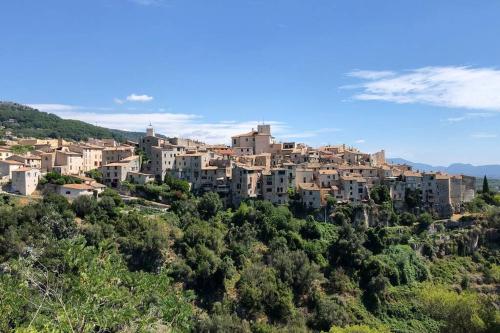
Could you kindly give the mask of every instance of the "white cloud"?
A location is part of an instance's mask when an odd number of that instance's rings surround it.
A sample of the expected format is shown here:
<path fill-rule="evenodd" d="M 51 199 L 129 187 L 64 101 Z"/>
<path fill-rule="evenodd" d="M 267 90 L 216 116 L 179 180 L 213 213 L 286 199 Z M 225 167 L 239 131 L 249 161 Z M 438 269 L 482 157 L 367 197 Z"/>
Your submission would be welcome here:
<path fill-rule="evenodd" d="M 151 96 L 144 94 L 138 95 L 140 94 L 138 94 L 133 93 L 126 97 L 127 102 L 128 101 L 137 102 L 148 102 L 153 100 L 153 96 Z"/>
<path fill-rule="evenodd" d="M 500 70 L 489 68 L 476 68 L 460 66 L 448 66 L 446 67 L 426 67 L 397 73 L 386 71 L 355 71 L 347 74 L 350 76 L 365 80 L 361 83 L 353 86 L 349 86 L 345 88 L 356 88 L 362 91 L 353 97 L 359 100 L 372 100 L 385 101 L 403 104 L 410 103 L 417 103 L 454 108 L 461 108 L 494 111 L 500 111 Z"/>
<path fill-rule="evenodd" d="M 234 135 L 248 132 L 251 128 L 256 128 L 261 121 L 243 121 L 223 120 L 215 122 L 205 121 L 201 115 L 169 112 L 155 112 L 137 108 L 132 111 L 128 108 L 121 110 L 115 108 L 101 107 L 94 107 L 60 104 L 30 104 L 30 106 L 35 107 L 42 111 L 51 112 L 65 119 L 75 119 L 103 127 L 133 131 L 144 132 L 147 125 L 151 122 L 158 133 L 173 137 L 180 137 L 196 139 L 209 143 L 221 143 L 230 144 L 230 138 Z M 327 137 L 329 133 L 341 131 L 337 128 L 322 128 L 294 133 L 292 129 L 284 123 L 275 121 L 269 121 L 265 123 L 272 125 L 273 135 L 279 140 L 287 140 L 308 139 L 318 137 Z M 162 108 L 158 110 L 166 110 Z"/>
<path fill-rule="evenodd" d="M 364 139 L 359 139 L 355 141 L 355 143 L 360 144 L 362 144 L 366 142 Z"/>
<path fill-rule="evenodd" d="M 114 98 L 113 101 L 117 104 L 121 105 L 125 102 L 123 100 L 118 98 Z"/>
<path fill-rule="evenodd" d="M 76 110 L 80 108 L 79 106 L 63 104 L 27 104 L 27 106 L 37 109 L 41 111 L 47 112 L 68 111 Z"/>
<path fill-rule="evenodd" d="M 229 144 L 231 136 L 238 134 L 247 132 L 252 128 L 256 128 L 260 121 L 248 121 L 238 122 L 234 121 L 204 122 L 203 117 L 194 114 L 172 113 L 129 113 L 117 111 L 109 112 L 100 112 L 61 109 L 52 111 L 53 113 L 65 119 L 74 119 L 83 121 L 103 127 L 134 131 L 144 132 L 147 125 L 151 122 L 158 133 L 173 137 L 180 137 L 196 139 L 209 143 L 224 143 Z M 288 128 L 282 123 L 272 121 L 267 123 L 272 124 L 273 133 L 279 137 L 287 135 Z"/>
<path fill-rule="evenodd" d="M 486 139 L 497 138 L 497 134 L 487 133 L 476 133 L 471 135 L 471 138 L 478 139 Z"/>

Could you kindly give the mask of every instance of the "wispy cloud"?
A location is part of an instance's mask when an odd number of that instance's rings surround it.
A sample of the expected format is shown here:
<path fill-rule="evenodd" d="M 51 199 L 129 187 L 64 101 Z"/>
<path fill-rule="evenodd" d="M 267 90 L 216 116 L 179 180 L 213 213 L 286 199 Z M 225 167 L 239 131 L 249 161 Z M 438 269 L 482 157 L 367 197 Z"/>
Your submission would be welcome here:
<path fill-rule="evenodd" d="M 316 137 L 322 135 L 328 136 L 327 135 L 328 133 L 337 132 L 341 130 L 342 129 L 334 128 L 318 128 L 320 129 L 311 130 L 307 130 L 299 132 L 289 132 L 279 133 L 281 138 L 286 139 L 306 139 Z"/>
<path fill-rule="evenodd" d="M 247 132 L 251 127 L 256 128 L 258 121 L 251 121 L 237 122 L 233 121 L 211 122 L 205 122 L 203 117 L 194 114 L 172 113 L 124 113 L 120 112 L 106 113 L 64 111 L 55 113 L 63 118 L 72 119 L 77 119 L 104 127 L 120 129 L 130 131 L 144 131 L 147 125 L 151 122 L 158 132 L 168 136 L 189 138 L 201 140 L 210 143 L 229 143 L 231 136 L 240 133 Z M 270 122 L 273 126 L 274 131 L 283 132 L 285 127 L 281 124 L 276 122 Z"/>
<path fill-rule="evenodd" d="M 155 97 L 144 94 L 137 94 L 133 93 L 129 95 L 126 98 L 127 101 L 136 102 L 148 102 L 153 100 L 154 98 Z"/>
<path fill-rule="evenodd" d="M 128 0 L 128 1 L 136 4 L 145 6 L 158 5 L 163 3 L 163 0 Z"/>
<path fill-rule="evenodd" d="M 460 122 L 465 120 L 477 118 L 487 118 L 495 116 L 495 114 L 493 113 L 467 113 L 463 115 L 458 117 L 451 117 L 446 119 L 447 122 L 452 123 Z"/>
<path fill-rule="evenodd" d="M 198 139 L 208 143 L 224 143 L 229 144 L 231 136 L 247 132 L 252 128 L 256 128 L 261 121 L 253 120 L 242 121 L 224 120 L 215 122 L 206 120 L 201 116 L 196 114 L 176 113 L 164 108 L 155 109 L 131 108 L 121 105 L 115 108 L 103 107 L 93 107 L 55 103 L 47 104 L 27 104 L 42 111 L 53 113 L 63 118 L 80 120 L 99 126 L 130 131 L 144 131 L 147 125 L 151 122 L 158 132 L 170 136 Z M 285 123 L 276 121 L 267 121 L 266 123 L 272 125 L 273 135 L 279 140 L 305 140 L 320 137 L 327 137 L 332 133 L 341 131 L 337 128 L 322 128 L 296 132 Z"/>
<path fill-rule="evenodd" d="M 476 68 L 461 66 L 449 66 L 445 67 L 426 67 L 402 72 L 380 71 L 355 71 L 347 74 L 349 76 L 365 80 L 358 84 L 345 87 L 362 91 L 354 95 L 354 99 L 363 100 L 385 101 L 403 104 L 410 103 L 417 103 L 447 107 L 494 111 L 500 111 L 500 70 L 492 68 Z"/>
<path fill-rule="evenodd" d="M 364 139 L 359 139 L 355 141 L 355 143 L 360 144 L 362 144 L 366 142 Z"/>
<path fill-rule="evenodd" d="M 28 106 L 41 111 L 47 112 L 68 111 L 76 110 L 80 108 L 79 106 L 63 104 L 27 104 Z"/>
<path fill-rule="evenodd" d="M 379 71 L 359 70 L 354 70 L 356 71 L 349 72 L 347 75 L 352 77 L 364 79 L 374 80 L 388 77 L 396 75 L 396 73 L 391 71 Z"/>
<path fill-rule="evenodd" d="M 476 139 L 488 139 L 497 138 L 497 134 L 491 133 L 474 133 L 476 134 L 471 134 L 470 137 Z"/>

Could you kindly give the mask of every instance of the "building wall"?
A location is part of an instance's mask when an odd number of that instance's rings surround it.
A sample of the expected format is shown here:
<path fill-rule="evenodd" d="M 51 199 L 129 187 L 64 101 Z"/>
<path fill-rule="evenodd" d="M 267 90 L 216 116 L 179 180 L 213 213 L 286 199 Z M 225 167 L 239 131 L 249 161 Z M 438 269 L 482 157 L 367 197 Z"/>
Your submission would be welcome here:
<path fill-rule="evenodd" d="M 262 176 L 262 196 L 264 200 L 268 200 L 275 204 L 286 204 L 288 201 L 288 190 L 290 186 L 289 181 L 287 174 L 287 170 L 279 168 L 280 169 L 272 169 L 269 173 Z"/>
<path fill-rule="evenodd" d="M 11 152 L 7 150 L 0 150 L 0 161 L 4 160 L 11 156 L 12 156 L 12 152 Z"/>
<path fill-rule="evenodd" d="M 0 162 L 0 176 L 7 176 L 10 180 L 12 177 L 12 171 L 15 170 L 16 170 L 23 166 L 22 165 L 16 164 L 12 164 L 4 163 Z"/>
<path fill-rule="evenodd" d="M 175 158 L 184 152 L 184 148 L 182 147 L 163 148 L 159 147 L 152 147 L 150 160 L 149 171 L 161 179 L 164 179 L 166 173 L 175 168 Z"/>
<path fill-rule="evenodd" d="M 51 172 L 55 164 L 55 158 L 56 154 L 55 152 L 51 152 L 49 153 L 44 153 L 40 155 L 41 159 L 41 171 L 44 172 Z"/>
<path fill-rule="evenodd" d="M 314 209 L 318 209 L 321 208 L 321 193 L 319 189 L 320 188 L 312 189 L 304 188 L 300 188 L 300 193 L 302 202 L 306 207 Z"/>
<path fill-rule="evenodd" d="M 91 190 L 71 189 L 60 186 L 59 189 L 59 194 L 71 200 L 78 198 L 78 197 L 84 195 L 91 196 L 95 193 Z"/>
<path fill-rule="evenodd" d="M 261 193 L 260 181 L 261 171 L 254 168 L 247 168 L 243 166 L 235 166 L 232 171 L 232 195 L 233 203 L 237 205 L 243 200 L 247 198 L 257 198 Z"/>
<path fill-rule="evenodd" d="M 82 154 L 83 161 L 83 165 L 82 167 L 84 172 L 99 168 L 102 164 L 102 159 L 103 161 L 102 155 L 103 149 L 77 145 L 71 145 L 69 150 Z"/>
<path fill-rule="evenodd" d="M 156 147 L 161 146 L 165 143 L 165 140 L 158 137 L 152 136 L 144 136 L 139 142 L 139 149 L 143 150 L 148 158 L 151 158 L 152 151 L 152 147 Z"/>
<path fill-rule="evenodd" d="M 37 188 L 40 177 L 40 171 L 37 169 L 32 169 L 28 171 L 16 171 L 12 172 L 12 192 L 18 192 L 23 195 L 31 195 Z"/>
<path fill-rule="evenodd" d="M 110 163 L 122 161 L 124 159 L 130 157 L 134 155 L 134 148 L 132 147 L 116 147 L 112 148 L 105 148 L 102 152 L 102 165 L 105 165 Z"/>

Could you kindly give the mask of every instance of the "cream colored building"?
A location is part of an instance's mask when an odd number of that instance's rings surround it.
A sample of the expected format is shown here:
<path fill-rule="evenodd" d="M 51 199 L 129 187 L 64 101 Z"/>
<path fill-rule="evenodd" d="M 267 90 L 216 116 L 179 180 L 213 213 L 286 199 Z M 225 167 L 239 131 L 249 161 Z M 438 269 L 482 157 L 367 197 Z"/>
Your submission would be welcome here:
<path fill-rule="evenodd" d="M 273 143 L 273 139 L 271 133 L 271 125 L 258 125 L 257 130 L 252 130 L 251 132 L 235 136 L 232 137 L 232 147 L 237 155 L 249 155 L 265 153 L 271 152 L 273 149 L 272 145 Z"/>
<path fill-rule="evenodd" d="M 107 147 L 102 150 L 102 165 L 109 164 L 109 163 L 118 162 L 126 158 L 133 156 L 135 151 L 134 147 L 128 146 L 120 146 L 116 147 Z"/>
<path fill-rule="evenodd" d="M 83 156 L 79 153 L 74 152 L 70 151 L 66 148 L 63 150 L 56 150 L 55 161 L 54 168 L 55 166 L 64 167 L 59 169 L 62 170 L 62 174 L 76 175 L 80 175 L 84 173 L 83 160 Z"/>
<path fill-rule="evenodd" d="M 92 196 L 96 193 L 96 189 L 92 186 L 87 184 L 67 184 L 59 186 L 59 194 L 71 200 L 75 199 L 78 197 L 83 195 L 88 196 Z"/>
<path fill-rule="evenodd" d="M 131 156 L 123 159 L 119 162 L 115 162 L 107 164 L 101 167 L 101 171 L 103 175 L 103 181 L 105 185 L 112 187 L 119 187 L 120 183 L 126 180 L 129 172 L 135 173 L 140 171 L 140 160 L 139 156 Z"/>
<path fill-rule="evenodd" d="M 237 205 L 242 201 L 248 198 L 256 198 L 261 195 L 261 185 L 260 181 L 262 174 L 264 170 L 262 167 L 248 166 L 240 164 L 235 164 L 232 170 L 232 197 L 233 203 Z"/>
<path fill-rule="evenodd" d="M 83 159 L 83 163 L 82 167 L 84 172 L 100 168 L 102 165 L 103 155 L 102 153 L 105 148 L 91 145 L 77 144 L 71 144 L 69 148 L 73 152 L 81 154 Z"/>
<path fill-rule="evenodd" d="M 336 170 L 319 170 L 319 184 L 321 188 L 329 188 L 338 184 L 339 178 L 338 171 Z"/>
<path fill-rule="evenodd" d="M 164 147 L 151 147 L 151 151 L 150 162 L 148 166 L 148 171 L 153 174 L 160 179 L 164 179 L 166 173 L 171 171 L 175 166 L 176 156 L 180 155 L 185 153 L 185 148 L 182 146 L 176 146 L 171 145 Z"/>
<path fill-rule="evenodd" d="M 0 161 L 6 160 L 9 157 L 13 155 L 13 153 L 8 149 L 0 147 Z"/>
<path fill-rule="evenodd" d="M 344 201 L 353 202 L 359 203 L 367 198 L 368 192 L 366 186 L 366 181 L 363 177 L 355 176 L 340 176 L 340 187 L 342 197 Z"/>
<path fill-rule="evenodd" d="M 26 166 L 29 167 L 40 169 L 41 167 L 41 160 L 40 156 L 30 154 L 24 155 L 18 155 L 14 154 L 9 157 L 5 160 L 12 160 L 20 162 Z"/>
<path fill-rule="evenodd" d="M 12 192 L 19 193 L 23 195 L 31 195 L 36 189 L 38 185 L 41 174 L 39 169 L 28 167 L 23 167 L 12 171 L 12 179 L 11 188 Z"/>
<path fill-rule="evenodd" d="M 12 177 L 12 171 L 16 170 L 24 166 L 23 163 L 19 162 L 15 160 L 2 160 L 4 161 L 0 161 L 0 176 L 2 177 L 6 177 L 9 179 L 13 178 Z"/>
<path fill-rule="evenodd" d="M 322 193 L 320 188 L 317 184 L 311 183 L 301 183 L 298 188 L 301 200 L 305 207 L 312 209 L 318 209 L 322 207 Z"/>
<path fill-rule="evenodd" d="M 284 204 L 288 203 L 288 189 L 290 188 L 289 179 L 287 174 L 287 170 L 283 168 L 274 168 L 268 171 L 264 171 L 262 174 L 262 199 L 270 201 L 275 204 Z"/>

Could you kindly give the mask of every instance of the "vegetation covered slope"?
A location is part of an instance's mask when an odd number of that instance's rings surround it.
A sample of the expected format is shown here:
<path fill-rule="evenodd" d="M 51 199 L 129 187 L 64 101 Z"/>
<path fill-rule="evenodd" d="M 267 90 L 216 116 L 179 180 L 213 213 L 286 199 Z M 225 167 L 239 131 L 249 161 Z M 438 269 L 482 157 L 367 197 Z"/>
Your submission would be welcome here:
<path fill-rule="evenodd" d="M 357 207 L 345 206 L 329 207 L 333 216 L 331 223 L 318 222 L 311 216 L 295 215 L 285 206 L 276 207 L 266 201 L 248 201 L 233 210 L 225 209 L 215 192 L 193 197 L 184 181 L 168 179 L 163 183 L 149 184 L 140 190 L 149 194 L 150 199 L 168 201 L 172 210 L 166 213 L 146 206 L 141 201 L 124 205 L 114 191 L 107 190 L 99 200 L 82 196 L 70 204 L 62 196 L 48 194 L 42 200 L 27 204 L 6 196 L 0 202 L 0 332 L 53 332 L 153 332 L 164 331 L 185 332 L 412 332 L 498 332 L 500 328 L 498 289 L 500 278 L 498 236 L 500 213 L 495 201 L 484 198 L 473 206 L 481 210 L 479 222 L 467 228 L 453 229 L 434 223 L 428 213 L 419 216 L 401 215 L 391 211 L 391 204 L 380 190 L 379 204 L 372 204 L 370 209 L 379 210 L 377 226 L 367 227 L 356 222 Z"/>
<path fill-rule="evenodd" d="M 22 137 L 49 138 L 60 138 L 76 140 L 84 140 L 90 138 L 113 138 L 122 141 L 126 139 L 137 140 L 142 133 L 130 132 L 109 129 L 89 124 L 82 121 L 63 119 L 53 114 L 43 112 L 20 104 L 7 102 L 0 102 L 0 124 L 10 130 L 16 135 Z"/>

